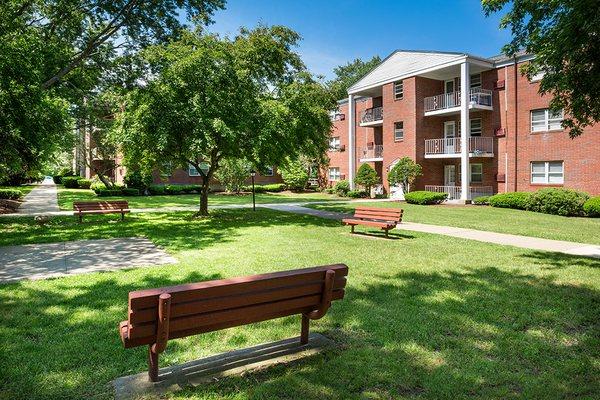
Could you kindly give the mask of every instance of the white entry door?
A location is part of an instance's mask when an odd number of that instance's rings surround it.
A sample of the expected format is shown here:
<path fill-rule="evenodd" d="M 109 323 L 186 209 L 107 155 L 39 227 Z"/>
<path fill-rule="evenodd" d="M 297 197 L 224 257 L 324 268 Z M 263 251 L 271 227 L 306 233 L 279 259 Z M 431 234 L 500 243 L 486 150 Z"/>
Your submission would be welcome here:
<path fill-rule="evenodd" d="M 444 121 L 444 153 L 449 154 L 453 154 L 457 152 L 457 148 L 456 129 L 455 121 Z"/>
<path fill-rule="evenodd" d="M 444 185 L 447 186 L 455 186 L 456 184 L 456 166 L 454 165 L 445 165 L 444 168 Z"/>

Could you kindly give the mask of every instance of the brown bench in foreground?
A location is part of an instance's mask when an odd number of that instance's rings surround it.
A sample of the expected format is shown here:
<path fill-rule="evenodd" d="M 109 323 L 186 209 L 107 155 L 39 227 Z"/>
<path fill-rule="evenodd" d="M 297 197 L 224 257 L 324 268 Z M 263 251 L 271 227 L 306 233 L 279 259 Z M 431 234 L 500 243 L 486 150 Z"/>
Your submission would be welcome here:
<path fill-rule="evenodd" d="M 389 208 L 363 207 L 357 207 L 352 218 L 345 218 L 341 221 L 346 225 L 351 225 L 351 232 L 354 233 L 354 227 L 357 225 L 362 225 L 376 227 L 380 228 L 385 231 L 386 238 L 388 235 L 388 231 L 396 227 L 398 223 L 400 223 L 402 219 L 403 209 Z"/>
<path fill-rule="evenodd" d="M 325 266 L 189 284 L 130 292 L 128 318 L 119 325 L 120 336 L 125 348 L 148 345 L 149 379 L 154 382 L 158 380 L 158 355 L 165 350 L 169 340 L 292 315 L 302 314 L 300 343 L 308 344 L 309 324 L 310 319 L 318 319 L 325 315 L 333 300 L 338 300 L 344 297 L 348 266 L 341 264 Z"/>
<path fill-rule="evenodd" d="M 130 212 L 127 200 L 118 200 L 116 201 L 97 201 L 75 202 L 73 203 L 74 215 L 78 215 L 79 222 L 82 222 L 82 218 L 84 214 L 105 214 L 114 213 L 121 214 L 121 220 L 123 220 L 125 214 Z"/>

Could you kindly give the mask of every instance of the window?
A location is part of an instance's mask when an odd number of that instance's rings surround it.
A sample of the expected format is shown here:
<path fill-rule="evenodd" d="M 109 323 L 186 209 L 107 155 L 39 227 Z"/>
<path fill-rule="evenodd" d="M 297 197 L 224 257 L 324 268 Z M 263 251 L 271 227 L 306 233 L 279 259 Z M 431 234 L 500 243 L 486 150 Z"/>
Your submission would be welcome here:
<path fill-rule="evenodd" d="M 403 98 L 403 81 L 397 81 L 399 82 L 394 82 L 394 98 L 395 100 L 399 100 Z"/>
<path fill-rule="evenodd" d="M 531 184 L 561 184 L 564 182 L 563 161 L 544 161 L 542 162 L 531 162 Z"/>
<path fill-rule="evenodd" d="M 340 148 L 340 137 L 331 137 L 329 143 L 329 149 L 332 150 L 339 150 Z"/>
<path fill-rule="evenodd" d="M 483 171 L 482 164 L 470 164 L 470 182 L 473 183 L 482 183 L 483 181 Z"/>
<path fill-rule="evenodd" d="M 470 135 L 473 136 L 481 136 L 482 134 L 482 120 L 481 118 L 478 118 L 474 119 L 470 119 Z M 460 119 L 458 122 L 458 133 L 460 136 L 461 123 Z"/>
<path fill-rule="evenodd" d="M 539 72 L 532 76 L 530 82 L 536 82 L 540 81 L 544 77 L 545 73 L 544 71 L 539 71 Z"/>
<path fill-rule="evenodd" d="M 472 89 L 477 88 L 481 88 L 481 73 L 477 74 L 470 75 L 470 88 Z"/>
<path fill-rule="evenodd" d="M 403 125 L 403 121 L 399 121 L 401 122 L 395 122 L 394 125 L 394 141 L 397 142 L 403 141 L 404 136 Z"/>
<path fill-rule="evenodd" d="M 332 181 L 339 181 L 341 177 L 340 170 L 340 168 L 338 167 L 330 167 L 328 171 L 329 180 Z"/>
<path fill-rule="evenodd" d="M 164 162 L 166 163 L 162 163 L 160 170 L 160 175 L 165 178 L 173 176 L 172 175 L 172 162 Z"/>
<path fill-rule="evenodd" d="M 555 130 L 562 130 L 563 111 L 562 110 L 557 113 L 554 113 L 548 109 L 541 109 L 537 110 L 531 110 L 531 132 L 541 132 Z"/>
<path fill-rule="evenodd" d="M 188 166 L 188 175 L 191 176 L 201 176 L 200 172 L 192 165 L 190 163 Z M 207 172 L 209 168 L 209 164 L 205 162 L 201 162 L 200 165 L 201 170 L 205 173 Z"/>
<path fill-rule="evenodd" d="M 263 176 L 272 176 L 274 175 L 274 171 L 273 167 L 268 167 L 270 166 L 266 167 L 265 167 Z"/>

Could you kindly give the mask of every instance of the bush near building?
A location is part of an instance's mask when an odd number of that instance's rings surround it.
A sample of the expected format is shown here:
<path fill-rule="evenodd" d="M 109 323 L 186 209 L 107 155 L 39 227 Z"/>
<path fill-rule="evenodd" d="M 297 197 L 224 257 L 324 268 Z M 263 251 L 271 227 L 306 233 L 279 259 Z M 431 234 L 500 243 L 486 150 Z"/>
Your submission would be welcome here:
<path fill-rule="evenodd" d="M 78 180 L 82 178 L 75 176 L 63 176 L 61 180 L 61 182 L 65 188 L 79 188 L 78 184 Z"/>
<path fill-rule="evenodd" d="M 439 204 L 447 199 L 448 195 L 447 193 L 442 193 L 426 191 L 416 191 L 414 192 L 410 192 L 405 194 L 405 199 L 407 203 L 413 204 L 426 205 Z"/>
<path fill-rule="evenodd" d="M 588 199 L 583 206 L 583 210 L 587 216 L 592 217 L 600 217 L 600 196 L 599 196 Z"/>
<path fill-rule="evenodd" d="M 354 180 L 354 183 L 365 188 L 366 192 L 370 194 L 371 187 L 379 183 L 380 179 L 375 170 L 368 164 L 362 164 L 359 168 L 357 172 L 356 176 Z"/>
<path fill-rule="evenodd" d="M 77 180 L 78 187 L 82 189 L 88 189 L 91 187 L 92 181 L 88 179 L 85 179 L 81 178 Z"/>
<path fill-rule="evenodd" d="M 527 206 L 527 210 L 549 214 L 565 216 L 580 216 L 584 215 L 584 211 L 583 207 L 585 203 L 589 198 L 588 194 L 569 189 L 559 188 L 545 188 L 532 193 L 528 200 Z"/>
<path fill-rule="evenodd" d="M 22 197 L 22 193 L 20 190 L 16 189 L 0 189 L 0 199 L 14 200 L 18 200 Z"/>
<path fill-rule="evenodd" d="M 490 206 L 494 207 L 515 209 L 526 210 L 528 206 L 528 202 L 531 195 L 531 192 L 511 192 L 507 193 L 500 193 L 490 197 L 488 199 Z"/>
<path fill-rule="evenodd" d="M 346 180 L 340 180 L 334 185 L 333 190 L 337 195 L 343 197 L 347 196 L 347 195 L 350 190 L 350 183 Z"/>
<path fill-rule="evenodd" d="M 472 200 L 472 204 L 479 205 L 489 205 L 489 196 L 480 196 L 478 197 L 477 197 Z"/>

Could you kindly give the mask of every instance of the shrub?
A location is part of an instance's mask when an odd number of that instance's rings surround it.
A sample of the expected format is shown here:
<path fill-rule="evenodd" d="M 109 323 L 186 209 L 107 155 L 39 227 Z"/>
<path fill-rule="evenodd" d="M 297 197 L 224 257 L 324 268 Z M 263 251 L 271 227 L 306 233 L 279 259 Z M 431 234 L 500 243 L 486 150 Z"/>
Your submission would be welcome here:
<path fill-rule="evenodd" d="M 326 188 L 323 190 L 325 193 L 332 194 L 334 193 L 334 188 L 332 187 L 328 187 L 330 188 Z"/>
<path fill-rule="evenodd" d="M 333 189 L 336 194 L 343 197 L 347 196 L 347 195 L 350 190 L 350 183 L 346 180 L 339 180 L 335 185 Z"/>
<path fill-rule="evenodd" d="M 594 197 L 589 199 L 585 202 L 583 206 L 583 210 L 587 216 L 592 217 L 600 217 L 600 196 L 596 197 Z"/>
<path fill-rule="evenodd" d="M 54 175 L 52 178 L 54 183 L 57 184 L 61 184 L 62 176 L 60 175 Z"/>
<path fill-rule="evenodd" d="M 448 193 L 442 193 L 426 191 L 416 191 L 414 192 L 410 192 L 405 194 L 405 199 L 407 203 L 425 205 L 438 204 L 442 202 L 447 199 Z"/>
<path fill-rule="evenodd" d="M 249 178 L 252 165 L 248 162 L 242 159 L 230 158 L 222 160 L 219 168 L 215 173 L 215 177 L 224 187 L 227 192 L 239 192 L 242 188 L 245 181 Z"/>
<path fill-rule="evenodd" d="M 95 192 L 98 197 L 118 196 L 122 195 L 122 189 L 99 189 L 95 191 Z"/>
<path fill-rule="evenodd" d="M 126 176 L 125 174 L 124 181 L 125 185 L 129 188 L 135 188 L 143 190 L 152 182 L 152 176 L 142 174 L 140 171 L 127 171 Z"/>
<path fill-rule="evenodd" d="M 347 196 L 351 198 L 365 198 L 369 196 L 368 192 L 366 191 L 356 190 L 352 190 L 347 192 Z"/>
<path fill-rule="evenodd" d="M 78 188 L 78 180 L 82 178 L 79 177 L 71 176 L 63 176 L 61 180 L 62 183 L 65 188 Z"/>
<path fill-rule="evenodd" d="M 365 163 L 360 166 L 357 172 L 357 174 L 354 180 L 355 184 L 365 187 L 366 190 L 369 194 L 371 187 L 379 183 L 380 179 L 375 170 L 370 165 Z"/>
<path fill-rule="evenodd" d="M 89 189 L 92 183 L 92 181 L 88 179 L 85 179 L 81 178 L 77 180 L 77 184 L 79 188 L 84 189 Z"/>
<path fill-rule="evenodd" d="M 564 216 L 578 216 L 583 215 L 584 211 L 583 207 L 585 203 L 589 198 L 588 194 L 569 189 L 557 188 L 546 188 L 533 193 L 530 197 L 528 202 L 527 209 L 533 211 Z"/>
<path fill-rule="evenodd" d="M 150 185 L 147 189 L 151 195 L 163 195 L 166 193 L 164 185 Z"/>
<path fill-rule="evenodd" d="M 96 192 L 99 190 L 105 190 L 107 189 L 105 185 L 105 184 L 100 181 L 96 180 L 92 180 L 92 182 L 90 186 L 90 189 L 94 190 Z"/>
<path fill-rule="evenodd" d="M 286 185 L 282 183 L 277 183 L 279 184 L 271 184 L 263 185 L 263 188 L 268 192 L 280 192 L 285 190 L 286 189 Z"/>
<path fill-rule="evenodd" d="M 489 196 L 479 196 L 481 197 L 477 197 L 472 200 L 472 203 L 476 205 L 488 205 L 489 203 Z"/>
<path fill-rule="evenodd" d="M 408 157 L 404 157 L 399 159 L 389 172 L 387 179 L 391 186 L 401 185 L 405 193 L 409 192 L 409 188 L 416 178 L 422 175 L 422 167 L 418 164 Z"/>
<path fill-rule="evenodd" d="M 140 194 L 140 193 L 139 189 L 135 188 L 125 188 L 121 190 L 122 194 L 126 196 L 139 196 Z"/>
<path fill-rule="evenodd" d="M 299 161 L 295 161 L 293 162 L 289 162 L 285 167 L 279 168 L 284 182 L 290 190 L 302 190 L 306 188 L 308 183 L 309 176 L 307 170 L 303 164 Z"/>
<path fill-rule="evenodd" d="M 21 198 L 22 197 L 22 193 L 20 190 L 16 189 L 0 189 L 0 199 L 17 200 Z"/>
<path fill-rule="evenodd" d="M 529 200 L 532 194 L 528 192 L 511 192 L 509 193 L 500 193 L 493 196 L 489 197 L 488 201 L 490 206 L 495 207 L 506 208 L 519 209 L 523 210 L 527 209 Z"/>
<path fill-rule="evenodd" d="M 164 187 L 165 193 L 165 194 L 172 195 L 178 195 L 183 193 L 183 190 L 181 185 L 167 185 Z"/>

